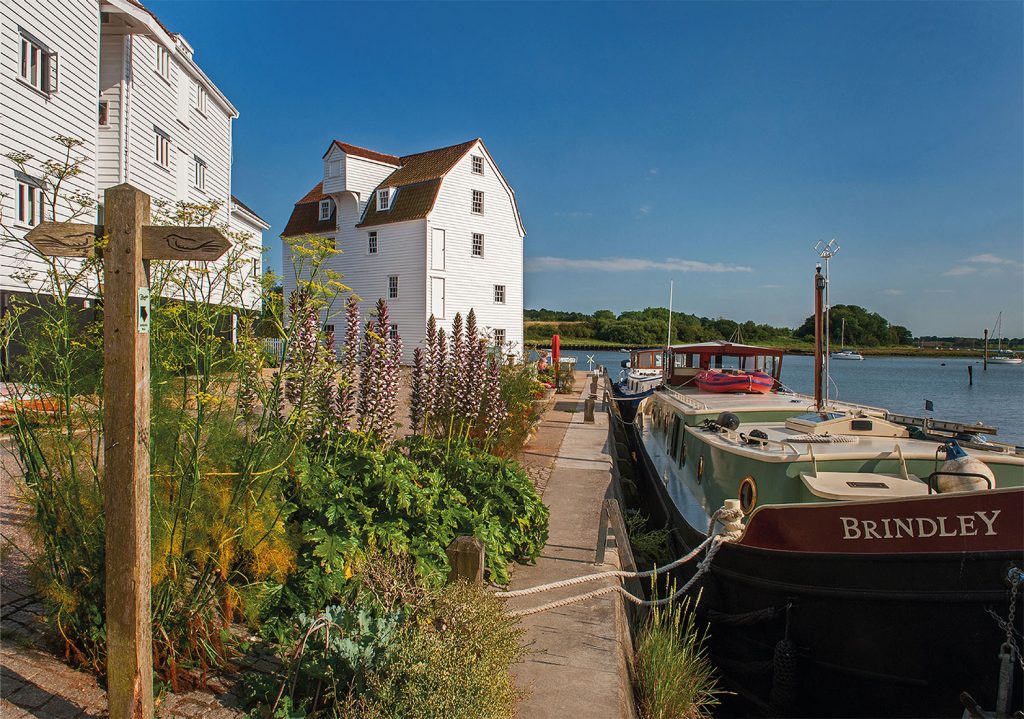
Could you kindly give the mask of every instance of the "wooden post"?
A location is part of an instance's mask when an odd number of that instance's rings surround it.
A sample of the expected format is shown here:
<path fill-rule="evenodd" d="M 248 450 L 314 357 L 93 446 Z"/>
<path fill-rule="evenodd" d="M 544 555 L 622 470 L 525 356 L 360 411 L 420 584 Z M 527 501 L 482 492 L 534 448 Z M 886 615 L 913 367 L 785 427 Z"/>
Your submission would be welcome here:
<path fill-rule="evenodd" d="M 150 226 L 150 196 L 126 183 L 105 191 L 105 226 L 41 221 L 25 237 L 43 256 L 88 257 L 97 251 L 94 238 L 108 235 L 109 243 L 104 250 L 104 420 L 105 614 L 106 620 L 108 702 L 110 719 L 152 719 L 154 711 L 152 672 L 150 505 L 150 405 L 149 334 L 150 316 L 148 260 L 215 260 L 230 248 L 230 241 L 215 227 Z"/>
<path fill-rule="evenodd" d="M 475 584 L 483 584 L 483 543 L 475 537 L 465 537 L 457 537 L 444 551 L 449 557 L 449 562 L 452 566 L 449 575 L 449 583 L 462 579 Z"/>
<path fill-rule="evenodd" d="M 481 584 L 483 580 L 484 554 L 484 545 L 480 539 L 472 536 L 459 536 L 447 547 L 446 552 L 451 567 L 448 579 L 449 583 L 459 579 L 463 579 L 472 583 Z"/>
<path fill-rule="evenodd" d="M 105 478 L 104 511 L 106 526 L 106 613 L 108 702 L 110 719 L 133 719 L 154 716 L 152 670 L 149 446 L 150 442 L 150 404 L 148 263 L 143 260 L 142 227 L 150 221 L 150 197 L 125 183 L 105 190 L 105 227 L 110 240 L 104 255 L 104 452 Z"/>
<path fill-rule="evenodd" d="M 595 399 L 592 395 L 584 401 L 584 423 L 591 423 L 595 422 Z"/>
<path fill-rule="evenodd" d="M 972 365 L 968 365 L 967 369 L 968 369 L 969 386 L 973 386 L 973 369 Z"/>

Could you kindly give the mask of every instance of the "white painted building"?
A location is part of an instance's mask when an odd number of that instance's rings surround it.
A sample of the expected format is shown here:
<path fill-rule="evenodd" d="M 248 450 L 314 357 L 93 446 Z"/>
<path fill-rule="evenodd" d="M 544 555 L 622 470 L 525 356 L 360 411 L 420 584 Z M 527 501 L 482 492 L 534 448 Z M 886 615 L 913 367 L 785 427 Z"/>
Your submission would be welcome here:
<path fill-rule="evenodd" d="M 60 196 L 80 192 L 101 203 L 87 215 L 74 218 L 79 222 L 101 222 L 104 189 L 126 181 L 167 204 L 182 201 L 221 204 L 213 223 L 252 235 L 244 259 L 245 268 L 233 282 L 243 291 L 239 297 L 223 298 L 232 305 L 249 308 L 258 305 L 262 233 L 270 225 L 231 196 L 232 122 L 239 113 L 193 59 L 193 49 L 181 35 L 172 33 L 137 0 L 3 0 L 0 21 L 0 208 L 4 237 L 19 239 L 40 220 L 68 220 L 71 213 L 62 201 L 53 212 L 44 162 L 62 162 L 65 148 L 53 139 L 57 134 L 82 140 L 75 153 L 83 157 L 81 174 L 62 183 Z M 19 270 L 33 267 L 32 259 L 14 240 L 0 243 L 0 307 L 5 307 L 8 294 L 27 290 Z M 5 155 L 25 151 L 34 156 L 22 171 Z"/>
<path fill-rule="evenodd" d="M 297 203 L 284 232 L 284 290 L 286 298 L 300 280 L 291 269 L 287 239 L 313 233 L 331 238 L 341 253 L 331 258 L 330 267 L 344 275 L 343 280 L 362 299 L 361 312 L 365 318 L 379 297 L 387 299 L 393 328 L 404 340 L 403 362 L 411 362 L 413 349 L 422 345 L 427 320 L 432 313 L 441 325 L 450 329 L 454 314 L 475 310 L 480 328 L 501 344 L 504 352 L 523 352 L 523 240 L 525 233 L 512 189 L 479 138 L 458 145 L 401 157 L 385 154 L 334 141 L 323 157 L 323 179 Z M 343 316 L 322 318 L 327 325 L 343 326 Z"/>

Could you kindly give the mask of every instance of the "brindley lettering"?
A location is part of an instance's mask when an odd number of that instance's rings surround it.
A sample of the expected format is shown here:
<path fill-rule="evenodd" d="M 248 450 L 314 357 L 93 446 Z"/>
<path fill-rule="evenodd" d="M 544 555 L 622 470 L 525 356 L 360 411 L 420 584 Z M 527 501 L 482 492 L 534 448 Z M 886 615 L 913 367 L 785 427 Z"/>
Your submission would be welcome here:
<path fill-rule="evenodd" d="M 886 518 L 878 520 L 862 519 L 851 517 L 840 517 L 843 527 L 843 540 L 863 540 L 971 536 L 997 536 L 995 522 L 1002 510 L 977 511 L 972 514 L 948 516 L 897 518 Z"/>

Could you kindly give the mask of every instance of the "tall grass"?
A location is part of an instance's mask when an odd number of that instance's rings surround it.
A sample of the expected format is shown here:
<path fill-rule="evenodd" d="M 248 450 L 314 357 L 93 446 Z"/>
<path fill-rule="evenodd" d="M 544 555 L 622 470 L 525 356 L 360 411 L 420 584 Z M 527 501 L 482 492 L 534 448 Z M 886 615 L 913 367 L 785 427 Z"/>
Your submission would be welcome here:
<path fill-rule="evenodd" d="M 718 690 L 713 668 L 706 654 L 703 634 L 698 628 L 690 597 L 681 602 L 674 602 L 653 609 L 637 641 L 634 655 L 635 691 L 639 711 L 642 719 L 696 719 L 710 716 L 710 708 L 718 704 Z"/>

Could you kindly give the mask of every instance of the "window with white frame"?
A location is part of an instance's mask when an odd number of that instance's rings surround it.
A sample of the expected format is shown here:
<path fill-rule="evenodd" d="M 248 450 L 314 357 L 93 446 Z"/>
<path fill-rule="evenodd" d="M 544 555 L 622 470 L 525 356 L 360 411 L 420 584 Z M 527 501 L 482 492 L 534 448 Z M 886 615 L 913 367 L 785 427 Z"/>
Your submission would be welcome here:
<path fill-rule="evenodd" d="M 98 106 L 98 126 L 105 127 L 109 125 L 109 102 L 106 100 L 100 100 Z"/>
<path fill-rule="evenodd" d="M 484 235 L 481 233 L 472 233 L 472 256 L 477 257 L 483 257 L 484 245 Z"/>
<path fill-rule="evenodd" d="M 170 82 L 171 74 L 170 63 L 171 63 L 169 51 L 161 45 L 156 45 L 155 65 L 155 69 L 160 76 L 165 80 Z"/>
<path fill-rule="evenodd" d="M 196 83 L 197 92 L 196 93 L 196 101 L 197 111 L 206 116 L 207 110 L 207 104 L 208 94 L 204 87 L 198 83 Z"/>
<path fill-rule="evenodd" d="M 484 210 L 484 192 L 479 190 L 472 190 L 472 212 L 475 214 L 483 214 Z"/>
<path fill-rule="evenodd" d="M 385 211 L 390 210 L 393 198 L 392 188 L 378 189 L 377 196 L 378 211 Z"/>
<path fill-rule="evenodd" d="M 251 258 L 251 274 L 253 278 L 259 278 L 259 258 Z"/>
<path fill-rule="evenodd" d="M 389 329 L 389 339 L 392 341 L 396 341 L 399 337 L 399 328 L 398 324 L 390 324 Z"/>
<path fill-rule="evenodd" d="M 23 31 L 20 36 L 20 78 L 38 91 L 48 94 L 56 91 L 56 53 L 50 52 L 42 43 Z"/>
<path fill-rule="evenodd" d="M 494 329 L 493 334 L 495 345 L 500 349 L 505 345 L 506 341 L 506 329 Z"/>
<path fill-rule="evenodd" d="M 169 135 L 158 128 L 154 125 L 154 141 L 155 145 L 154 161 L 163 168 L 169 169 L 170 153 L 170 140 Z"/>
<path fill-rule="evenodd" d="M 17 183 L 17 222 L 24 226 L 33 227 L 43 220 L 43 192 L 40 186 L 35 182 L 26 177 L 25 179 L 19 179 Z"/>
<path fill-rule="evenodd" d="M 330 219 L 333 207 L 333 201 L 329 198 L 320 201 L 319 221 L 324 221 Z"/>
<path fill-rule="evenodd" d="M 477 156 L 473 155 L 472 158 L 472 172 L 475 174 L 484 175 L 484 164 L 482 156 Z"/>
<path fill-rule="evenodd" d="M 494 302 L 497 303 L 504 304 L 505 302 L 506 290 L 505 285 L 499 285 L 495 284 L 494 287 Z"/>
<path fill-rule="evenodd" d="M 399 276 L 393 275 L 388 277 L 388 299 L 397 299 L 399 296 Z"/>
<path fill-rule="evenodd" d="M 378 233 L 375 231 L 369 231 L 368 234 L 368 254 L 377 254 L 378 250 Z"/>
<path fill-rule="evenodd" d="M 195 187 L 201 190 L 205 190 L 206 164 L 202 159 L 197 156 L 194 156 L 195 172 L 194 181 Z"/>

